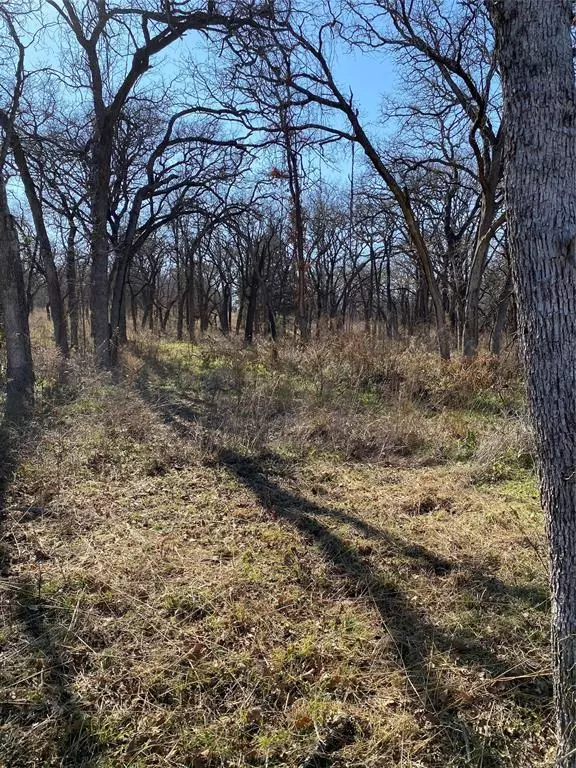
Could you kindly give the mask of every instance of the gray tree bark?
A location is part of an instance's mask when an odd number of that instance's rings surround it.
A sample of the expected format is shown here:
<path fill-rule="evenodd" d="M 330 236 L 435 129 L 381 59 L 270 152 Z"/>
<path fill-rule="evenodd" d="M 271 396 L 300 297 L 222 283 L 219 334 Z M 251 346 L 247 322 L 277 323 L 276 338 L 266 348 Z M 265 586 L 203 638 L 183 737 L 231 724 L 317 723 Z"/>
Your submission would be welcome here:
<path fill-rule="evenodd" d="M 79 309 L 77 287 L 76 253 L 75 244 L 77 228 L 72 218 L 69 222 L 69 228 L 67 240 L 66 259 L 66 273 L 67 291 L 68 313 L 70 325 L 70 344 L 72 348 L 79 349 Z"/>
<path fill-rule="evenodd" d="M 7 383 L 5 407 L 6 420 L 17 421 L 25 416 L 33 404 L 34 396 L 34 377 L 29 328 L 25 286 L 16 227 L 8 206 L 4 181 L 0 179 L 0 273 L 2 277 L 0 281 L 0 300 L 2 308 L 7 357 Z"/>
<path fill-rule="evenodd" d="M 550 553 L 550 576 L 552 603 L 552 644 L 558 739 L 557 768 L 576 768 L 576 396 L 576 263 L 574 246 L 576 231 L 576 106 L 571 32 L 572 2 L 567 0 L 495 0 L 489 3 L 496 31 L 508 132 L 505 182 L 509 229 L 509 239 L 531 410 L 536 434 L 543 508 L 546 514 Z"/>
<path fill-rule="evenodd" d="M 111 347 L 110 340 L 108 273 L 109 251 L 109 241 L 107 229 L 107 220 L 109 208 L 109 190 L 111 173 L 112 131 L 106 120 L 106 125 L 95 132 L 91 161 L 91 249 L 90 296 L 91 328 L 96 361 L 101 370 L 111 367 Z"/>

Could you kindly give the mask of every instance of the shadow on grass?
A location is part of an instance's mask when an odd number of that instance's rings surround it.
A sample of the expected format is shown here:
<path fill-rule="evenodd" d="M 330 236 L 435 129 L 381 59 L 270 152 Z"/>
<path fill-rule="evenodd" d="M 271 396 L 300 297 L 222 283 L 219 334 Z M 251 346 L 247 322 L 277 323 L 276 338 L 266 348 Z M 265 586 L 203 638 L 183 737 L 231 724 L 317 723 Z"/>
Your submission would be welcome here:
<path fill-rule="evenodd" d="M 273 511 L 276 517 L 293 525 L 332 567 L 335 577 L 340 579 L 350 597 L 369 599 L 379 612 L 384 632 L 391 637 L 398 661 L 417 700 L 415 706 L 424 708 L 429 719 L 437 725 L 445 740 L 443 754 L 461 755 L 464 764 L 472 764 L 473 752 L 482 750 L 483 766 L 502 766 L 501 756 L 488 754 L 482 737 L 473 733 L 462 716 L 466 705 L 429 662 L 432 650 L 448 655 L 458 665 L 473 669 L 499 682 L 498 695 L 514 699 L 518 705 L 539 711 L 550 703 L 551 691 L 548 685 L 530 678 L 534 670 L 520 669 L 500 657 L 476 638 L 462 632 L 450 633 L 431 623 L 424 610 L 419 609 L 398 589 L 385 571 L 375 567 L 352 546 L 327 525 L 325 521 L 334 521 L 350 525 L 367 537 L 386 542 L 393 553 L 410 558 L 431 575 L 443 576 L 463 564 L 450 562 L 421 546 L 411 544 L 348 513 L 315 504 L 295 493 L 285 490 L 269 476 L 270 455 L 263 462 L 221 449 L 217 461 L 253 493 L 264 508 Z M 538 607 L 546 606 L 547 598 L 544 590 L 512 586 L 484 573 L 470 564 L 467 569 L 467 580 L 484 592 L 484 599 L 525 600 Z M 283 460 L 277 457 L 277 467 L 282 471 Z"/>
<path fill-rule="evenodd" d="M 548 595 L 545 588 L 508 584 L 479 567 L 473 559 L 452 561 L 376 526 L 349 512 L 317 504 L 281 486 L 277 477 L 290 478 L 291 465 L 277 455 L 269 454 L 251 458 L 218 445 L 216 435 L 212 441 L 217 465 L 223 467 L 252 492 L 262 507 L 294 527 L 310 545 L 320 553 L 350 597 L 366 599 L 376 607 L 380 615 L 383 633 L 391 638 L 398 662 L 414 695 L 414 710 L 422 712 L 436 726 L 438 759 L 449 757 L 454 765 L 480 765 L 484 768 L 503 768 L 509 764 L 503 756 L 506 751 L 491 746 L 487 737 L 476 731 L 472 706 L 461 691 L 451 689 L 448 677 L 431 665 L 431 656 L 434 652 L 445 656 L 453 666 L 477 672 L 479 690 L 497 685 L 493 693 L 500 699 L 512 701 L 527 712 L 526 722 L 541 720 L 543 710 L 551 711 L 551 685 L 549 679 L 539 676 L 538 670 L 520 667 L 465 627 L 452 631 L 436 625 L 424 606 L 416 606 L 394 582 L 394 571 L 385 569 L 386 555 L 403 557 L 430 579 L 448 576 L 453 570 L 458 572 L 458 589 L 478 594 L 478 610 L 513 615 L 519 610 L 515 602 L 524 602 L 536 609 L 548 610 Z M 150 357 L 145 358 L 144 374 L 138 383 L 140 394 L 182 438 L 190 438 L 190 425 L 197 424 L 213 435 L 213 415 L 201 399 L 190 398 L 181 383 L 182 366 Z M 347 524 L 364 538 L 383 543 L 383 562 L 375 566 L 353 542 L 347 541 L 333 529 L 332 524 Z M 164 382 L 177 383 L 177 387 L 163 386 Z M 158 378 L 151 384 L 148 373 Z"/>
<path fill-rule="evenodd" d="M 184 393 L 185 388 L 182 382 L 182 375 L 190 375 L 185 365 L 176 362 L 160 361 L 154 354 L 141 352 L 136 345 L 133 350 L 136 355 L 140 357 L 144 365 L 137 377 L 136 388 L 141 398 L 159 414 L 165 423 L 171 427 L 183 438 L 189 437 L 189 424 L 202 420 L 202 415 L 200 405 L 205 406 Z M 156 382 L 153 387 L 150 383 L 150 374 L 156 376 L 159 382 L 166 382 L 166 388 Z M 176 383 L 177 389 L 173 389 Z"/>
<path fill-rule="evenodd" d="M 272 488 L 282 496 L 285 504 L 295 506 L 301 511 L 348 524 L 361 534 L 373 539 L 384 539 L 393 544 L 396 550 L 424 564 L 437 575 L 447 574 L 457 565 L 462 572 L 465 565 L 466 574 L 462 573 L 461 585 L 476 584 L 480 590 L 490 596 L 504 595 L 508 598 L 523 599 L 535 607 L 548 606 L 549 598 L 547 590 L 542 588 L 506 585 L 500 580 L 483 572 L 472 561 L 455 563 L 441 557 L 419 545 L 403 541 L 380 529 L 359 517 L 326 507 L 320 507 L 299 496 L 292 497 L 266 478 L 268 466 L 272 468 L 274 474 L 290 475 L 290 465 L 281 457 L 274 454 L 265 454 L 255 461 L 238 454 L 222 449 L 219 456 L 232 456 L 231 464 L 237 466 L 243 465 L 252 467 L 248 474 L 257 483 L 258 476 L 264 483 L 264 487 L 269 497 Z M 153 354 L 139 354 L 145 365 L 136 384 L 141 397 L 182 437 L 189 437 L 189 424 L 198 424 L 209 430 L 214 426 L 212 422 L 214 414 L 206 406 L 206 402 L 197 396 L 192 398 L 182 386 L 182 391 L 176 392 L 168 387 L 163 389 L 161 381 L 175 382 L 184 374 L 189 373 L 186 365 L 177 362 L 161 361 Z M 151 385 L 149 381 L 149 371 L 155 375 L 159 381 Z M 215 449 L 220 448 L 214 440 Z"/>
<path fill-rule="evenodd" d="M 0 594 L 2 617 L 7 625 L 0 636 L 0 655 L 3 659 L 0 675 L 3 690 L 0 694 L 0 764 L 16 768 L 26 768 L 33 765 L 57 765 L 69 768 L 88 768 L 94 765 L 100 750 L 98 740 L 91 730 L 90 718 L 72 691 L 75 671 L 67 654 L 64 644 L 70 617 L 62 617 L 41 595 L 41 582 L 29 574 L 12 573 L 14 549 L 17 544 L 17 537 L 9 524 L 6 505 L 11 483 L 28 446 L 39 440 L 40 426 L 36 423 L 22 421 L 17 427 L 3 423 L 0 427 L 0 565 L 3 584 Z M 29 696 L 19 699 L 16 694 L 19 685 L 39 678 L 42 682 Z M 24 512 L 19 521 L 33 524 L 34 516 Z M 21 670 L 26 670 L 30 676 L 22 681 Z"/>

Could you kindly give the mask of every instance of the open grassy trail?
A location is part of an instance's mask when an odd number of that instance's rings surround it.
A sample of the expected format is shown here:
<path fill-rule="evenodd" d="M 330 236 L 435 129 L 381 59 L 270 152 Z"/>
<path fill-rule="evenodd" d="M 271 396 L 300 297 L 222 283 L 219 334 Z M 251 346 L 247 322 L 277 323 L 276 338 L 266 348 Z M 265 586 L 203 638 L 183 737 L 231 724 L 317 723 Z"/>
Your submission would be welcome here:
<path fill-rule="evenodd" d="M 444 368 L 426 353 L 388 348 L 377 355 L 354 340 L 300 351 L 285 347 L 277 360 L 266 347 L 249 352 L 222 341 L 195 346 L 142 341 L 126 352 L 121 382 L 71 371 L 66 387 L 53 387 L 51 364 L 45 362 L 43 403 L 7 492 L 3 524 L 0 599 L 0 765 L 9 768 L 56 766 L 212 768 L 218 766 L 453 767 L 546 766 L 551 747 L 548 609 L 542 527 L 518 380 L 513 371 L 484 360 L 468 369 Z"/>

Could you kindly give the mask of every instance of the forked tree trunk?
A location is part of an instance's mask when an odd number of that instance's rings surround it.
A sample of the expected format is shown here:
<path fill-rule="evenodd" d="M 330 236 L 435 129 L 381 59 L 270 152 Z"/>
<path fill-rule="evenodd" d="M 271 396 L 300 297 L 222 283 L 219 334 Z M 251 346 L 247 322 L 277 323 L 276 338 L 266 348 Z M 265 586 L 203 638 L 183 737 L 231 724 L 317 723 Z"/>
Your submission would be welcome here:
<path fill-rule="evenodd" d="M 477 353 L 479 342 L 479 313 L 481 288 L 490 242 L 489 233 L 495 214 L 495 206 L 489 202 L 487 211 L 486 200 L 482 212 L 478 234 L 467 287 L 462 336 L 462 351 L 465 358 L 473 358 Z"/>
<path fill-rule="evenodd" d="M 129 218 L 128 225 L 121 244 L 117 250 L 116 268 L 112 285 L 112 293 L 110 309 L 110 359 L 113 366 L 118 365 L 119 345 L 127 343 L 126 322 L 126 287 L 133 257 L 135 252 L 134 245 L 134 240 L 142 204 L 143 191 L 139 190 L 136 194 Z"/>
<path fill-rule="evenodd" d="M 573 14 L 571 0 L 493 0 L 490 5 L 496 31 L 508 130 L 507 141 L 506 197 L 509 226 L 509 240 L 517 299 L 519 326 L 526 366 L 529 399 L 535 430 L 540 469 L 542 505 L 546 514 L 550 553 L 550 576 L 552 603 L 552 646 L 558 738 L 557 768 L 576 768 L 576 298 L 575 240 L 576 230 L 576 114 L 571 26 Z"/>
<path fill-rule="evenodd" d="M 24 278 L 15 223 L 8 207 L 4 183 L 0 180 L 0 273 L 2 277 L 0 281 L 0 298 L 2 309 L 7 357 L 7 383 L 5 407 L 6 418 L 10 421 L 16 421 L 25 416 L 33 404 L 34 394 L 34 376 L 32 360 Z"/>
<path fill-rule="evenodd" d="M 479 316 L 481 289 L 483 277 L 485 272 L 491 240 L 497 227 L 501 222 L 501 218 L 497 216 L 497 194 L 501 179 L 503 166 L 502 135 L 506 135 L 502 129 L 498 135 L 497 144 L 494 148 L 484 191 L 480 217 L 468 283 L 467 287 L 462 338 L 463 356 L 470 359 L 476 355 L 479 343 Z"/>

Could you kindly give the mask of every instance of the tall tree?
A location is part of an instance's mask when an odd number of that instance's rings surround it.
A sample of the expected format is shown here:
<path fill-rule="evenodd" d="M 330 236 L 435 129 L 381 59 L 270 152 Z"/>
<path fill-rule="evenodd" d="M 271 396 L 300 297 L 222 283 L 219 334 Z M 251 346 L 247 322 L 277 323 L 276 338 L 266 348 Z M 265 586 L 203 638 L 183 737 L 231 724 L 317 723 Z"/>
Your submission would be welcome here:
<path fill-rule="evenodd" d="M 17 127 L 9 125 L 10 118 L 6 112 L 0 110 L 0 124 L 10 137 L 10 144 L 12 155 L 22 183 L 34 224 L 39 245 L 40 256 L 45 276 L 50 310 L 54 331 L 54 338 L 56 345 L 64 357 L 68 357 L 69 351 L 64 306 L 61 293 L 59 277 L 45 219 L 41 198 L 33 178 L 26 153 Z M 18 39 L 18 45 L 23 45 Z"/>
<path fill-rule="evenodd" d="M 547 520 L 550 554 L 550 578 L 552 598 L 552 642 L 558 741 L 557 768 L 576 767 L 576 401 L 573 394 L 576 390 L 576 99 L 571 32 L 574 4 L 568 0 L 493 0 L 489 3 L 497 35 L 497 46 L 508 126 L 505 184 L 509 226 L 509 242 L 518 307 L 520 331 L 526 367 L 529 398 L 536 434 L 540 470 L 541 496 Z"/>
<path fill-rule="evenodd" d="M 476 224 L 475 241 L 471 249 L 470 266 L 466 288 L 462 349 L 465 356 L 474 357 L 479 343 L 479 315 L 480 293 L 492 236 L 501 223 L 499 216 L 499 189 L 503 170 L 504 126 L 500 121 L 495 59 L 493 54 L 492 31 L 483 4 L 466 0 L 456 3 L 439 0 L 370 0 L 365 3 L 349 3 L 351 13 L 357 21 L 350 36 L 351 44 L 367 48 L 389 48 L 401 52 L 402 61 L 408 68 L 410 82 L 404 87 L 420 96 L 413 108 L 420 119 L 434 116 L 440 118 L 438 135 L 442 136 L 451 116 L 458 122 L 463 145 L 468 144 L 473 160 L 470 164 L 479 187 L 480 204 Z"/>
<path fill-rule="evenodd" d="M 318 118 L 303 111 L 301 120 L 292 128 L 304 131 L 319 131 L 330 136 L 355 142 L 361 146 L 368 160 L 390 191 L 403 215 L 406 228 L 433 304 L 440 355 L 447 361 L 450 357 L 450 341 L 444 305 L 424 233 L 420 227 L 409 195 L 401 178 L 379 150 L 376 141 L 371 138 L 351 95 L 338 85 L 332 66 L 329 48 L 342 24 L 329 13 L 330 19 L 312 20 L 305 13 L 307 25 L 288 2 L 282 12 L 276 5 L 276 12 L 266 28 L 248 29 L 238 53 L 241 60 L 266 83 L 275 83 L 280 92 L 286 94 L 284 107 L 300 108 L 313 104 L 324 109 Z M 335 124 L 329 113 L 343 115 L 347 123 L 345 130 Z"/>
<path fill-rule="evenodd" d="M 0 22 L 3 28 L 0 32 L 0 45 L 3 59 L 14 63 L 14 72 L 3 90 L 7 95 L 7 102 L 3 106 L 7 119 L 1 128 L 0 159 L 0 301 L 7 356 L 7 385 L 5 407 L 5 416 L 13 422 L 26 414 L 33 402 L 34 388 L 34 375 L 31 351 L 25 284 L 15 221 L 9 208 L 6 190 L 6 162 L 11 143 L 13 129 L 19 110 L 24 80 L 24 48 L 14 44 L 17 37 L 14 20 L 10 8 L 6 6 L 0 10 Z"/>
<path fill-rule="evenodd" d="M 231 32 L 253 22 L 256 6 L 251 3 L 235 3 L 221 10 L 212 2 L 201 10 L 186 0 L 182 2 L 118 3 L 88 0 L 46 0 L 73 35 L 80 50 L 83 69 L 80 86 L 89 91 L 92 104 L 92 132 L 89 145 L 91 229 L 91 279 L 90 294 L 91 328 L 97 364 L 105 369 L 111 365 L 111 339 L 109 317 L 109 256 L 110 250 L 107 226 L 110 204 L 112 165 L 115 132 L 127 101 L 139 82 L 152 66 L 153 58 L 193 30 Z"/>

